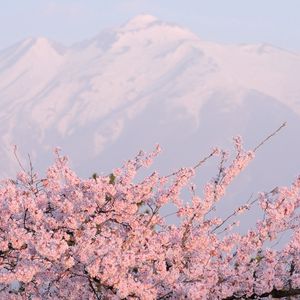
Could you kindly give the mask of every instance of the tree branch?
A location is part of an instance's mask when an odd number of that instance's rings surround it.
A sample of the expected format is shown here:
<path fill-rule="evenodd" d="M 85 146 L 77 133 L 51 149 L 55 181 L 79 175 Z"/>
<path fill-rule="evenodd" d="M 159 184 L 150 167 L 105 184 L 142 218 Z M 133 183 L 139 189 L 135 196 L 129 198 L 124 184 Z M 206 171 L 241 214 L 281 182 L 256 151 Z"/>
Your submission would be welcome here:
<path fill-rule="evenodd" d="M 245 295 L 239 296 L 235 296 L 235 295 L 222 299 L 225 300 L 246 299 L 260 299 L 266 297 L 271 296 L 276 299 L 300 295 L 300 288 L 294 289 L 290 288 L 292 289 L 286 290 L 281 290 L 273 289 L 272 291 L 264 293 L 260 295 L 259 295 L 255 293 L 248 297 Z"/>
<path fill-rule="evenodd" d="M 253 149 L 253 152 L 255 152 L 266 142 L 275 135 L 283 128 L 286 126 L 287 122 L 284 122 L 277 130 L 272 133 L 267 137 L 259 144 Z"/>

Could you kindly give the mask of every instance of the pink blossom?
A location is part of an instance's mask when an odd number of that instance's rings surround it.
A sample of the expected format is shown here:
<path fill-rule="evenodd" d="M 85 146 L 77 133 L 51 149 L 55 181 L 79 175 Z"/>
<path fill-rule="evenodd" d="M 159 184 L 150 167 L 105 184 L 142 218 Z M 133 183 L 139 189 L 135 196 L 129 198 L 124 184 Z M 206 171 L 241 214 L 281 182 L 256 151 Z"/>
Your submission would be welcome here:
<path fill-rule="evenodd" d="M 20 173 L 15 181 L 5 180 L 0 188 L 1 217 L 0 222 L 0 299 L 103 299 L 216 299 L 258 297 L 278 291 L 296 290 L 300 288 L 300 232 L 299 228 L 300 184 L 299 176 L 290 187 L 279 187 L 268 193 L 262 193 L 253 201 L 240 205 L 227 218 L 221 219 L 213 210 L 218 201 L 222 200 L 230 184 L 254 158 L 254 153 L 243 149 L 240 137 L 234 139 L 237 154 L 231 162 L 222 151 L 217 151 L 223 160 L 217 176 L 205 185 L 201 194 L 197 196 L 192 181 L 197 168 L 182 168 L 168 176 L 160 176 L 156 171 L 139 182 L 135 176 L 140 168 L 149 166 L 160 151 L 159 146 L 150 154 L 141 152 L 133 159 L 113 171 L 113 176 L 100 176 L 90 179 L 80 179 L 68 165 L 68 159 L 57 150 L 55 163 L 47 169 L 46 178 L 41 179 L 28 177 L 26 173 Z M 259 202 L 264 218 L 243 234 L 235 231 L 240 221 L 235 218 L 242 213 L 247 213 L 255 202 Z M 179 225 L 169 225 L 159 211 L 168 203 L 172 203 L 177 208 L 174 213 L 179 219 Z M 292 229 L 292 239 L 280 250 L 266 248 L 272 240 L 276 241 L 281 233 Z M 182 194 L 183 189 L 190 191 L 189 199 L 183 199 Z M 19 285 L 11 298 L 11 287 L 16 281 Z"/>

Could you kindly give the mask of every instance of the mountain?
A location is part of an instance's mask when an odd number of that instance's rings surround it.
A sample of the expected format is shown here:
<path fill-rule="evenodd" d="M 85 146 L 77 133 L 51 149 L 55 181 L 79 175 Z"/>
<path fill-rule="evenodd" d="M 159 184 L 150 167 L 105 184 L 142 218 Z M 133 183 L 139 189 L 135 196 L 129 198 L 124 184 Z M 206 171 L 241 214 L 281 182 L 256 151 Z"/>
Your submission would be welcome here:
<path fill-rule="evenodd" d="M 75 170 L 85 177 L 96 171 L 105 174 L 131 157 L 141 149 L 150 150 L 159 142 L 164 150 L 153 167 L 167 172 L 177 167 L 192 165 L 207 154 L 213 146 L 231 147 L 231 137 L 240 133 L 245 139 L 247 147 L 253 147 L 286 120 L 289 126 L 260 150 L 255 161 L 236 184 L 243 186 L 244 197 L 258 190 L 266 190 L 274 185 L 290 183 L 300 171 L 300 142 L 298 138 L 300 126 L 300 55 L 267 44 L 247 45 L 227 45 L 204 41 L 188 29 L 162 21 L 150 15 L 139 15 L 119 28 L 104 31 L 94 38 L 66 47 L 45 38 L 28 38 L 0 52 L 0 153 L 1 177 L 14 175 L 19 166 L 13 154 L 12 145 L 17 143 L 21 159 L 26 165 L 27 153 L 31 155 L 34 167 L 42 173 L 45 167 L 53 160 L 52 149 L 59 145 L 69 157 Z M 208 169 L 199 170 L 199 184 L 208 178 L 203 175 L 218 163 L 208 163 Z M 230 195 L 235 195 L 233 189 Z"/>

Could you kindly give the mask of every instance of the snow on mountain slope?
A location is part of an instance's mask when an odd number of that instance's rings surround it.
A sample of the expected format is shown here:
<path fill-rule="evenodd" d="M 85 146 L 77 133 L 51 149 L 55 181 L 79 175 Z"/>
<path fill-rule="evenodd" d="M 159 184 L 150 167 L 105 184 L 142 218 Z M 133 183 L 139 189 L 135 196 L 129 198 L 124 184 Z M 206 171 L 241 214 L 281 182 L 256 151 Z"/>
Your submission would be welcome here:
<path fill-rule="evenodd" d="M 116 166 L 142 148 L 151 148 L 156 141 L 163 145 L 171 160 L 165 159 L 166 169 L 176 162 L 181 165 L 193 162 L 213 144 L 226 144 L 231 135 L 242 133 L 255 142 L 286 118 L 293 120 L 288 143 L 292 142 L 299 128 L 300 100 L 300 55 L 265 45 L 222 45 L 204 41 L 188 30 L 174 24 L 170 24 L 148 15 L 140 15 L 119 28 L 102 32 L 97 36 L 68 48 L 42 38 L 28 39 L 0 52 L 0 134 L 1 146 L 0 153 L 1 175 L 13 175 L 17 163 L 12 155 L 11 144 L 17 144 L 25 158 L 27 152 L 32 155 L 35 166 L 42 170 L 51 158 L 51 149 L 59 144 L 70 156 L 77 171 L 86 176 L 97 169 L 107 169 Z M 266 117 L 266 127 L 256 119 L 258 112 Z M 296 155 L 297 143 L 288 156 Z M 295 170 L 291 169 L 284 176 L 291 176 Z"/>

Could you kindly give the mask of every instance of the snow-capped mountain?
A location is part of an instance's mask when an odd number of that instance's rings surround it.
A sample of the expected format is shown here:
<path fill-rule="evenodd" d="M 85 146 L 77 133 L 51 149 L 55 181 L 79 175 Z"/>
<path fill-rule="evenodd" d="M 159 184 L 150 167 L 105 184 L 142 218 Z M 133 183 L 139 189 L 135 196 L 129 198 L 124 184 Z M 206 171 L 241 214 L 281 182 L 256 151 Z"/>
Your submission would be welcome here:
<path fill-rule="evenodd" d="M 141 149 L 150 150 L 159 142 L 165 151 L 158 160 L 156 166 L 161 166 L 165 170 L 192 164 L 208 153 L 212 146 L 230 146 L 231 136 L 238 134 L 244 135 L 248 147 L 255 146 L 259 141 L 283 122 L 288 121 L 288 128 L 262 149 L 244 179 L 244 184 L 249 183 L 249 191 L 255 188 L 266 189 L 271 185 L 289 183 L 300 170 L 300 142 L 298 138 L 300 130 L 300 55 L 265 44 L 251 45 L 224 45 L 205 41 L 185 28 L 164 22 L 150 15 L 140 15 L 119 28 L 104 31 L 94 38 L 68 48 L 43 38 L 28 38 L 0 52 L 0 163 L 2 176 L 13 176 L 18 166 L 13 154 L 12 145 L 17 144 L 24 162 L 29 152 L 36 168 L 41 171 L 52 161 L 52 148 L 59 146 L 68 154 L 75 169 L 83 176 L 88 176 L 94 172 L 108 172 L 111 168 L 119 166 L 125 159 L 130 158 Z"/>

